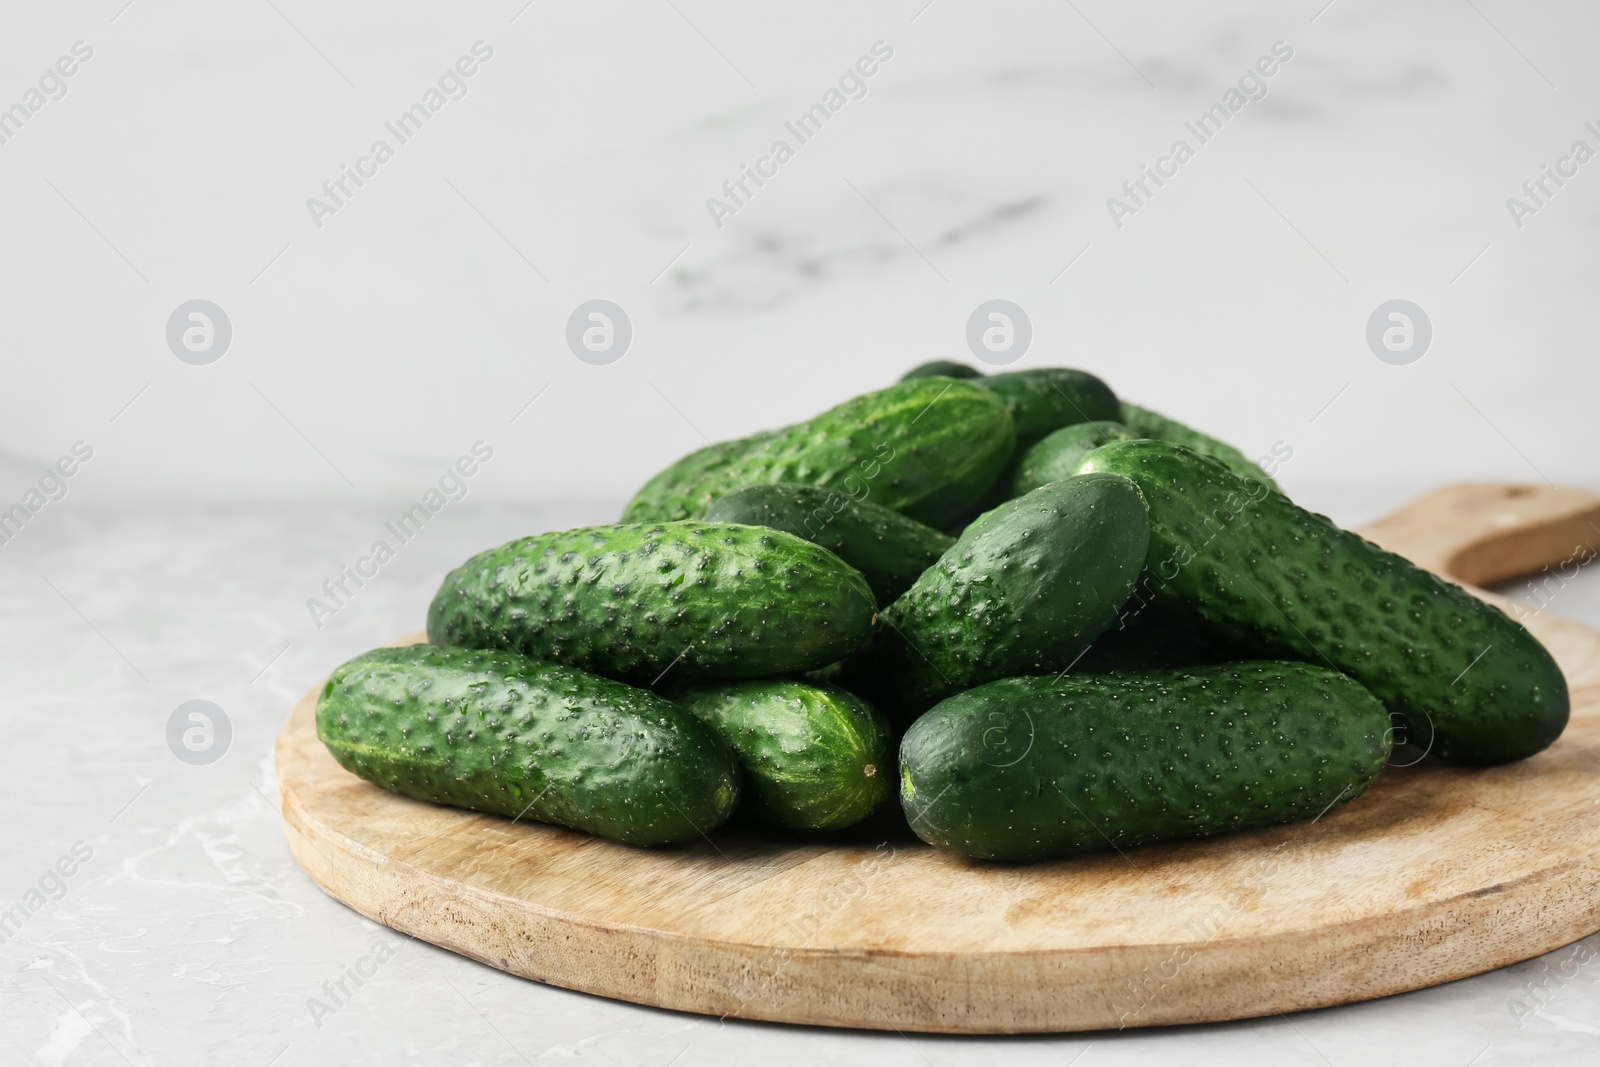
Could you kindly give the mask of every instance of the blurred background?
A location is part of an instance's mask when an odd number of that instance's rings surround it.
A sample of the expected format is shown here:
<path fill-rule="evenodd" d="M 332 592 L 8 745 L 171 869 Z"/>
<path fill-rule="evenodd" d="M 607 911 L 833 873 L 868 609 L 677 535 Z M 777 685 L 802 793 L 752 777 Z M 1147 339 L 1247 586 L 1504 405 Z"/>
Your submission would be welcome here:
<path fill-rule="evenodd" d="M 1129 399 L 1192 423 L 1257 456 L 1289 450 L 1275 476 L 1294 498 L 1354 526 L 1452 480 L 1600 485 L 1592 306 L 1600 262 L 1600 76 L 1592 57 L 1600 13 L 1580 2 L 1223 2 L 781 3 L 675 0 L 311 4 L 308 0 L 111 0 L 25 5 L 11 0 L 0 43 L 0 514 L 0 656 L 10 757 L 0 789 L 22 831 L 0 839 L 7 902 L 80 838 L 100 857 L 0 952 L 8 1011 L 0 1035 L 27 1062 L 198 1062 L 196 1050 L 286 1064 L 412 1049 L 402 1021 L 431 1007 L 404 979 L 448 971 L 527 1055 L 570 1048 L 628 1063 L 642 1033 L 669 1059 L 685 1020 L 548 989 L 529 1018 L 524 984 L 359 922 L 300 876 L 279 841 L 270 747 L 288 704 L 343 658 L 417 628 L 440 575 L 473 551 L 538 529 L 609 521 L 645 478 L 685 451 L 809 416 L 932 357 L 973 361 L 967 323 L 991 299 L 1020 307 L 1032 339 L 1007 365 L 1084 367 Z M 1375 1063 L 1399 1051 L 1379 1024 L 1424 1025 L 1442 1054 L 1577 1047 L 1557 1012 L 1509 1032 L 1504 1001 L 1526 976 L 1475 979 L 1469 1009 L 1435 989 L 1382 1016 L 1371 1006 L 1182 1036 L 1188 1057 L 1229 1057 L 1243 1027 L 1262 1054 L 1319 1063 L 1306 1046 Z M 324 1028 L 308 1024 L 303 1000 L 382 936 L 402 945 L 376 994 Z M 189 699 L 212 700 L 231 724 L 212 764 L 194 767 L 168 749 L 168 717 Z M 385 528 L 476 446 L 491 453 L 414 538 L 398 545 Z M 505 1050 L 459 1003 L 436 1024 L 467 1063 Z M 330 602 L 325 586 L 386 537 L 397 556 L 353 595 Z M 614 341 L 600 356 L 568 343 L 591 301 L 610 301 Z M 956 1043 L 890 1038 L 872 1062 L 957 1062 Z M 1586 573 L 1550 609 L 1600 621 L 1600 591 Z M 700 1061 L 738 1058 L 738 1031 L 700 1031 Z M 1377 346 L 1395 300 L 1409 301 L 1410 345 Z M 862 1047 L 783 1031 L 813 1056 L 839 1057 Z M 1016 1054 L 1057 1064 L 1083 1044 L 1034 1042 Z"/>

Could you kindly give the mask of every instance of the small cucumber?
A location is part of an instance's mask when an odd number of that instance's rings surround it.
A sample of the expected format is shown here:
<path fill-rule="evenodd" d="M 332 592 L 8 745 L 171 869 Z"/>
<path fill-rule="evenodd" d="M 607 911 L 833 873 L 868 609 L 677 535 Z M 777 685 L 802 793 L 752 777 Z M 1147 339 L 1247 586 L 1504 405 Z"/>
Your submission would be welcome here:
<path fill-rule="evenodd" d="M 1084 371 L 1064 368 L 1041 368 L 1000 373 L 976 379 L 975 383 L 992 391 L 1001 398 L 1013 419 L 1018 449 L 1025 449 L 1052 432 L 1065 426 L 1092 421 L 1115 421 L 1119 416 L 1118 398 L 1104 381 Z"/>
<path fill-rule="evenodd" d="M 1392 725 L 1381 703 L 1356 682 L 1325 668 L 1300 663 L 1250 662 L 1211 667 L 1091 677 L 1024 677 L 996 681 L 947 699 L 916 721 L 900 743 L 901 803 L 913 830 L 927 843 L 971 857 L 1014 861 L 1051 859 L 1175 838 L 1201 836 L 1311 818 L 1359 795 L 1379 773 L 1392 751 Z"/>
<path fill-rule="evenodd" d="M 1135 435 L 1127 427 L 1115 422 L 1084 422 L 1063 428 L 1047 435 L 1024 453 L 1014 474 L 1011 489 L 1012 496 L 1019 496 L 1050 482 L 1063 480 L 1072 476 L 1079 461 L 1091 450 L 1112 441 L 1133 439 Z"/>
<path fill-rule="evenodd" d="M 891 732 L 884 717 L 855 696 L 836 687 L 781 678 L 688 686 L 673 690 L 669 696 L 735 750 L 743 777 L 746 807 L 760 818 L 796 830 L 833 830 L 852 825 L 873 812 L 894 790 L 894 774 Z"/>
<path fill-rule="evenodd" d="M 906 381 L 928 377 L 944 377 L 960 379 L 969 379 L 983 377 L 983 372 L 968 365 L 957 362 L 944 360 L 933 360 L 919 365 L 906 372 L 899 380 Z"/>
<path fill-rule="evenodd" d="M 902 723 L 953 692 L 997 678 L 1063 670 L 1117 618 L 1144 565 L 1149 532 L 1144 502 L 1134 484 L 1124 477 L 1075 478 L 1050 484 L 992 510 L 968 527 L 956 543 L 885 611 L 869 645 L 845 664 L 845 683 Z"/>
<path fill-rule="evenodd" d="M 697 518 L 710 499 L 702 499 L 701 486 L 716 473 L 737 468 L 740 460 L 748 451 L 772 437 L 778 431 L 768 431 L 738 440 L 713 444 L 681 458 L 653 477 L 639 490 L 624 510 L 620 521 L 626 523 L 669 521 Z"/>
<path fill-rule="evenodd" d="M 657 845 L 693 840 L 727 820 L 739 796 L 739 771 L 733 752 L 697 719 L 653 693 L 569 667 L 532 661 L 514 653 L 414 645 L 371 651 L 338 667 L 321 693 L 316 714 L 318 736 L 341 766 L 376 785 L 417 799 L 578 829 L 632 845 Z"/>
<path fill-rule="evenodd" d="M 860 571 L 876 595 L 878 604 L 886 606 L 900 595 L 953 544 L 953 538 L 898 513 L 841 491 L 822 487 L 780 483 L 745 487 L 719 498 L 705 511 L 705 520 L 763 526 L 789 533 L 826 548 Z"/>
<path fill-rule="evenodd" d="M 1120 406 L 1121 420 L 1134 437 L 1161 441 L 1186 447 L 1202 455 L 1216 459 L 1236 474 L 1253 479 L 1281 492 L 1275 481 L 1260 466 L 1234 447 L 1178 421 L 1152 411 L 1123 401 Z"/>
<path fill-rule="evenodd" d="M 828 551 L 792 535 L 761 527 L 692 521 L 591 527 L 524 538 L 476 555 L 447 576 L 430 607 L 427 630 L 433 644 L 506 649 L 629 681 L 651 684 L 670 668 L 675 678 L 750 677 L 810 670 L 841 659 L 867 639 L 875 612 L 872 592 L 860 574 Z"/>
<path fill-rule="evenodd" d="M 694 496 L 707 502 L 748 484 L 793 483 L 819 485 L 857 495 L 869 494 L 874 502 L 935 527 L 963 513 L 988 487 L 1010 457 L 1016 439 L 1010 417 L 997 395 L 978 385 L 945 377 L 910 380 L 849 400 L 808 421 L 781 431 L 746 454 L 737 466 L 714 471 L 692 491 Z"/>
<path fill-rule="evenodd" d="M 1450 762 L 1485 766 L 1520 759 L 1546 748 L 1561 734 L 1570 714 L 1568 688 L 1560 667 L 1534 636 L 1494 606 L 1269 491 L 1264 483 L 1240 477 L 1218 462 L 1180 446 L 1139 439 L 1108 444 L 1084 457 L 1079 472 L 1121 474 L 1138 482 L 1149 508 L 1151 530 L 1145 572 L 1130 606 L 1152 602 L 1213 631 L 1229 645 L 1252 648 L 1258 654 L 1327 664 L 1361 682 L 1403 720 L 1409 738 Z"/>

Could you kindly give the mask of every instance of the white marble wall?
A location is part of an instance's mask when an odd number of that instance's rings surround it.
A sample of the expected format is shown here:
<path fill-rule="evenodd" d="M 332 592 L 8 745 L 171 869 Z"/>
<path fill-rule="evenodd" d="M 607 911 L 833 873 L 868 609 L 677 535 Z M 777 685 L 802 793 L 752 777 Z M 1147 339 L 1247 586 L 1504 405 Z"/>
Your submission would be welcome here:
<path fill-rule="evenodd" d="M 1595 284 L 1600 164 L 1584 167 L 1518 230 L 1505 201 L 1562 156 L 1600 114 L 1593 5 L 1344 0 L 1297 3 L 818 3 L 764 6 L 702 1 L 319 4 L 148 0 L 91 4 L 14 6 L 0 41 L 0 103 L 16 98 L 79 39 L 94 55 L 0 150 L 1 296 L 7 382 L 0 425 L 0 487 L 16 497 L 35 469 L 83 438 L 99 448 L 80 491 L 98 499 L 378 498 L 420 491 L 451 458 L 481 437 L 502 450 L 478 491 L 495 500 L 625 494 L 672 452 L 807 415 L 931 355 L 962 356 L 966 318 L 980 301 L 1003 296 L 1030 312 L 1036 341 L 1019 366 L 1072 362 L 1105 375 L 1121 392 L 1237 439 L 1252 454 L 1290 443 L 1289 486 L 1379 481 L 1413 488 L 1465 476 L 1594 482 L 1596 368 L 1585 307 Z M 719 228 L 705 204 L 878 41 L 894 52 L 853 100 Z M 1106 205 L 1277 42 L 1294 53 L 1249 105 L 1119 229 Z M 567 315 L 595 296 L 619 302 L 636 326 L 631 350 L 609 368 L 581 364 L 563 344 Z M 1411 367 L 1379 363 L 1363 340 L 1368 314 L 1397 296 L 1421 304 L 1437 328 L 1431 351 Z M 180 364 L 164 342 L 168 314 L 193 297 L 220 304 L 235 326 L 231 349 L 211 367 Z M 405 145 L 384 129 L 480 39 L 493 55 Z M 384 137 L 395 153 L 336 213 L 314 221 L 306 202 Z"/>

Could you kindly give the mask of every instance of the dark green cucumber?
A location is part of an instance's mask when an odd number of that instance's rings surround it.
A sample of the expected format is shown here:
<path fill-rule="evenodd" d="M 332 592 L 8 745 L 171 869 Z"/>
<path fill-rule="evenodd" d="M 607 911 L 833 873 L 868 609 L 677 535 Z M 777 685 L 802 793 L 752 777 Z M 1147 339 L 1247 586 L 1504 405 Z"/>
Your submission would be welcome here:
<path fill-rule="evenodd" d="M 869 645 L 845 664 L 846 684 L 903 723 L 948 694 L 997 678 L 1063 670 L 1103 631 L 1115 622 L 1143 567 L 1149 533 L 1144 503 L 1134 483 L 1122 477 L 1076 478 L 1050 484 L 986 513 L 884 613 Z"/>
<path fill-rule="evenodd" d="M 991 390 L 1002 399 L 1014 422 L 1018 449 L 1024 449 L 1063 426 L 1092 421 L 1115 421 L 1119 416 L 1118 399 L 1107 384 L 1095 376 L 1083 371 L 1064 368 L 1041 368 L 1001 373 L 975 379 L 975 384 Z"/>
<path fill-rule="evenodd" d="M 858 572 L 821 547 L 780 531 L 744 525 L 686 521 L 593 527 L 527 537 L 476 555 L 448 575 L 430 606 L 427 630 L 433 644 L 506 649 L 629 681 L 652 683 L 670 668 L 675 678 L 752 677 L 814 669 L 840 659 L 866 640 L 875 613 L 872 592 Z"/>
<path fill-rule="evenodd" d="M 1062 428 L 1049 434 L 1024 452 L 1013 476 L 1011 490 L 1012 496 L 1019 496 L 1050 482 L 1063 480 L 1072 476 L 1079 461 L 1091 450 L 1112 441 L 1133 439 L 1136 435 L 1123 424 L 1112 422 L 1085 422 Z"/>
<path fill-rule="evenodd" d="M 735 750 L 743 777 L 746 807 L 762 819 L 796 830 L 833 830 L 852 825 L 873 812 L 895 789 L 891 731 L 884 717 L 855 696 L 837 687 L 782 678 L 686 686 L 672 691 L 671 698 Z"/>
<path fill-rule="evenodd" d="M 709 497 L 702 498 L 701 488 L 713 474 L 737 468 L 739 460 L 750 450 L 773 436 L 778 431 L 767 431 L 742 439 L 709 445 L 678 460 L 650 479 L 636 494 L 624 510 L 620 521 L 627 523 L 667 521 L 697 518 L 710 501 Z"/>
<path fill-rule="evenodd" d="M 1156 440 L 1184 446 L 1202 455 L 1216 459 L 1236 474 L 1262 482 L 1275 490 L 1281 491 L 1270 475 L 1236 448 L 1178 421 L 1144 408 L 1123 401 L 1120 405 L 1120 419 L 1135 437 Z"/>
<path fill-rule="evenodd" d="M 715 500 L 703 515 L 706 520 L 772 527 L 827 548 L 860 572 L 874 591 L 879 605 L 889 605 L 952 545 L 953 538 L 901 514 L 845 492 L 824 487 L 779 483 L 744 487 Z"/>
<path fill-rule="evenodd" d="M 630 844 L 655 845 L 695 840 L 727 819 L 739 797 L 739 771 L 733 752 L 696 718 L 653 693 L 569 667 L 530 660 L 514 653 L 414 645 L 371 651 L 338 667 L 322 691 L 316 713 L 318 736 L 343 768 L 384 788 L 421 800 L 571 827 Z"/>
<path fill-rule="evenodd" d="M 906 381 L 928 377 L 944 377 L 960 379 L 969 379 L 983 377 L 983 372 L 966 364 L 945 360 L 933 360 L 919 365 L 906 372 L 899 380 Z"/>
<path fill-rule="evenodd" d="M 813 484 L 860 496 L 867 493 L 874 502 L 935 527 L 959 515 L 983 493 L 1009 458 L 1015 439 L 1010 416 L 995 393 L 968 382 L 936 377 L 905 382 L 849 400 L 806 422 L 784 429 L 746 453 L 737 466 L 711 472 L 691 493 L 698 499 L 713 500 L 744 485 L 779 483 Z"/>
<path fill-rule="evenodd" d="M 1079 473 L 1116 473 L 1138 481 L 1150 510 L 1151 531 L 1146 569 L 1131 607 L 1152 600 L 1213 630 L 1227 643 L 1257 649 L 1259 654 L 1325 663 L 1361 682 L 1403 720 L 1408 737 L 1451 762 L 1486 766 L 1527 757 L 1554 742 L 1570 714 L 1567 684 L 1557 663 L 1533 635 L 1498 609 L 1271 491 L 1184 447 L 1144 440 L 1109 444 L 1084 457 Z"/>
<path fill-rule="evenodd" d="M 1383 706 L 1359 684 L 1334 671 L 1304 663 L 1248 662 L 1209 667 L 1092 677 L 1027 677 L 995 681 L 943 701 L 912 725 L 900 745 L 902 807 L 915 833 L 931 845 L 972 857 L 1018 861 L 1056 859 L 1088 852 L 1314 818 L 1360 794 L 1378 774 L 1392 751 L 1392 726 Z"/>

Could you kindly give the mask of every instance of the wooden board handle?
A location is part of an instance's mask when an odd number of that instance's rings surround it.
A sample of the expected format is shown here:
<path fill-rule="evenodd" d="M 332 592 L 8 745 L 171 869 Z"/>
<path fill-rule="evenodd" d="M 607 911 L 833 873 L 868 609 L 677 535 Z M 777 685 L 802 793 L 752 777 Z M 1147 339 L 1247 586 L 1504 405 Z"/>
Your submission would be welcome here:
<path fill-rule="evenodd" d="M 1360 531 L 1362 535 L 1428 569 L 1467 584 L 1481 586 L 1536 572 L 1548 566 L 1586 563 L 1600 553 L 1600 495 L 1576 488 L 1492 483 L 1466 483 L 1444 487 Z"/>

